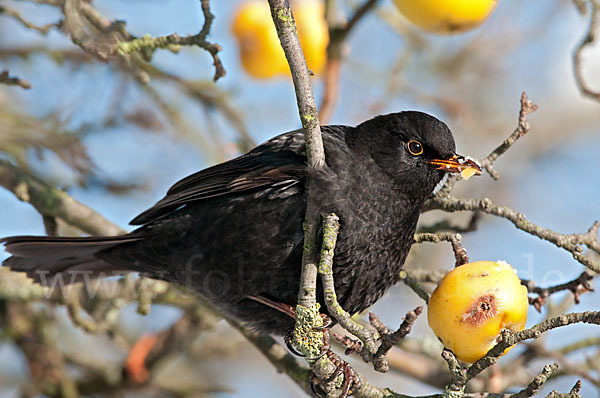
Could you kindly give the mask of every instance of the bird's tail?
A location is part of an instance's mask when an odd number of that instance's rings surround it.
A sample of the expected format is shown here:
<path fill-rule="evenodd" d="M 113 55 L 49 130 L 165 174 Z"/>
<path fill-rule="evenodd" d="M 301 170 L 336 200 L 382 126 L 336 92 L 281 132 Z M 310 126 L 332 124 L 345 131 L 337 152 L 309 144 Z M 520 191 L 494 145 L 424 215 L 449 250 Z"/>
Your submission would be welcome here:
<path fill-rule="evenodd" d="M 13 256 L 4 261 L 2 265 L 14 271 L 24 272 L 37 283 L 49 286 L 54 284 L 57 278 L 62 278 L 61 284 L 69 284 L 89 280 L 93 278 L 115 275 L 127 270 L 104 261 L 98 254 L 119 245 L 139 240 L 139 237 L 128 235 L 112 237 L 56 237 L 34 236 L 16 236 L 0 239 L 0 244 L 4 243 L 6 251 Z"/>

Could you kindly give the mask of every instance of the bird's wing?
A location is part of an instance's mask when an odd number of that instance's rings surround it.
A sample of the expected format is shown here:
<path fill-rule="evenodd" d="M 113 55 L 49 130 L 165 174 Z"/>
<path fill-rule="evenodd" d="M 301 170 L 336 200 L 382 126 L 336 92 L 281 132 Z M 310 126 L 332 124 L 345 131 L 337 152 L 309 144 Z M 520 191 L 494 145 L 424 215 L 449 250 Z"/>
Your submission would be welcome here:
<path fill-rule="evenodd" d="M 244 155 L 234 159 L 197 172 L 179 181 L 169 189 L 166 196 L 149 209 L 145 211 L 132 220 L 129 224 L 136 225 L 145 224 L 174 210 L 188 203 L 216 197 L 272 187 L 276 187 L 282 191 L 303 181 L 306 173 L 306 159 L 304 152 L 302 135 L 295 132 L 291 132 L 275 138 Z"/>

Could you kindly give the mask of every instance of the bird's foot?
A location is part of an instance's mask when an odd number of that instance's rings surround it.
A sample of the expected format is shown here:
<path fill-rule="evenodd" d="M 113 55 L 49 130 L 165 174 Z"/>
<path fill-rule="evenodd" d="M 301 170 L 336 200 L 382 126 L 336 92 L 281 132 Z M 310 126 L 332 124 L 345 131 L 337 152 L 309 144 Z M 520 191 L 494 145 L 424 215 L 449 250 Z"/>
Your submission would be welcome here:
<path fill-rule="evenodd" d="M 343 381 L 341 387 L 341 392 L 338 398 L 346 398 L 353 394 L 353 392 L 359 390 L 363 385 L 357 372 L 351 367 L 349 363 L 343 360 L 335 353 L 329 349 L 325 353 L 330 361 L 336 366 L 335 372 L 325 380 L 322 383 L 329 383 L 333 381 L 338 377 L 343 374 Z M 322 396 L 317 390 L 316 384 L 318 383 L 317 377 L 313 375 L 311 382 L 311 388 L 314 394 L 320 397 Z"/>
<path fill-rule="evenodd" d="M 315 361 L 323 357 L 329 351 L 330 347 L 330 341 L 329 328 L 334 324 L 330 317 L 324 314 L 320 314 L 322 318 L 323 325 L 313 327 L 313 330 L 319 331 L 323 331 L 323 345 L 321 349 L 321 353 L 316 357 L 310 358 L 306 359 L 310 361 Z M 293 343 L 294 341 L 293 330 L 284 335 L 284 341 L 289 351 L 296 356 L 304 357 L 306 356 L 301 353 L 295 348 Z"/>

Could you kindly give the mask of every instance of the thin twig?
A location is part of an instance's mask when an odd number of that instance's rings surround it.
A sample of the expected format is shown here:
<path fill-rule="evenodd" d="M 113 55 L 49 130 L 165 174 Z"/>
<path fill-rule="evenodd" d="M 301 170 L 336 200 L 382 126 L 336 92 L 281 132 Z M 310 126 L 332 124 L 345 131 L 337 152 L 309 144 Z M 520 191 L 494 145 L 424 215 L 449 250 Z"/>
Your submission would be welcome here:
<path fill-rule="evenodd" d="M 482 167 L 489 173 L 492 178 L 499 179 L 499 174 L 493 167 L 494 161 L 505 152 L 531 129 L 527 120 L 528 115 L 539 108 L 529 100 L 525 91 L 520 96 L 520 106 L 518 124 L 516 128 L 510 136 L 501 144 L 497 147 L 485 158 L 479 161 Z M 432 199 L 427 201 L 423 207 L 423 211 L 437 209 L 434 202 L 436 198 L 445 197 L 449 196 L 457 182 L 463 179 L 459 174 L 454 174 L 449 176 L 445 184 Z"/>
<path fill-rule="evenodd" d="M 426 226 L 422 226 L 416 231 L 419 233 L 435 233 L 445 231 L 449 232 L 462 233 L 466 233 L 473 232 L 477 230 L 478 224 L 481 218 L 481 212 L 474 212 L 466 226 L 456 225 L 452 223 L 447 219 L 437 222 L 434 224 Z"/>
<path fill-rule="evenodd" d="M 600 388 L 600 379 L 596 377 L 584 366 L 580 363 L 573 363 L 563 354 L 557 350 L 551 350 L 546 348 L 541 344 L 535 344 L 538 342 L 533 342 L 527 345 L 530 352 L 537 358 L 545 358 L 543 357 L 551 358 L 559 363 L 562 370 L 567 374 L 576 375 L 586 380 L 596 386 Z"/>
<path fill-rule="evenodd" d="M 539 390 L 544 384 L 558 369 L 559 365 L 555 363 L 550 365 L 545 365 L 541 372 L 536 376 L 526 388 L 515 394 L 510 396 L 512 398 L 526 398 L 535 396 L 539 391 Z"/>
<path fill-rule="evenodd" d="M 568 282 L 544 288 L 536 286 L 534 280 L 521 280 L 522 284 L 527 287 L 529 293 L 537 294 L 536 298 L 530 298 L 530 304 L 534 305 L 537 311 L 541 313 L 541 308 L 545 303 L 546 299 L 551 295 L 558 292 L 568 290 L 573 293 L 576 304 L 579 304 L 579 295 L 586 292 L 590 292 L 594 291 L 590 283 L 590 281 L 596 276 L 589 270 L 585 270 L 576 278 Z"/>
<path fill-rule="evenodd" d="M 600 254 L 600 242 L 598 238 L 598 231 L 600 227 L 600 222 L 596 221 L 586 233 L 564 234 L 549 229 L 541 227 L 527 220 L 524 215 L 509 208 L 495 205 L 488 198 L 478 199 L 459 199 L 451 195 L 450 193 L 458 179 L 450 177 L 444 187 L 431 199 L 425 204 L 424 211 L 438 209 L 450 212 L 461 211 L 479 211 L 509 220 L 518 228 L 532 235 L 536 236 L 570 252 L 576 260 L 595 272 L 600 272 L 600 263 L 583 254 L 583 245 Z M 526 117 L 538 108 L 528 98 L 523 91 L 520 102 L 519 123 L 514 132 L 499 146 L 495 149 L 485 158 L 480 161 L 481 165 L 496 179 L 498 173 L 491 167 L 495 160 L 504 153 L 521 137 L 529 131 L 529 124 Z"/>
<path fill-rule="evenodd" d="M 583 245 L 600 254 L 600 243 L 598 240 L 598 230 L 600 227 L 600 222 L 596 221 L 585 233 L 564 234 L 537 225 L 529 221 L 524 215 L 505 206 L 501 206 L 495 205 L 489 198 L 477 199 L 459 199 L 452 196 L 449 195 L 442 197 L 437 196 L 432 199 L 432 205 L 438 208 L 449 212 L 462 211 L 478 211 L 509 220 L 517 228 L 566 250 L 579 262 L 594 272 L 600 272 L 600 264 L 589 256 L 584 254 Z"/>
<path fill-rule="evenodd" d="M 335 339 L 346 347 L 345 355 L 347 355 L 353 352 L 357 353 L 366 362 L 373 362 L 374 370 L 384 373 L 389 372 L 389 365 L 387 359 L 387 355 L 391 348 L 396 345 L 409 334 L 414 324 L 418 317 L 422 313 L 423 307 L 418 307 L 406 314 L 403 321 L 397 330 L 393 331 L 387 328 L 381 321 L 377 315 L 371 312 L 369 314 L 369 322 L 379 334 L 379 346 L 375 353 L 367 349 L 361 340 L 352 338 L 348 336 L 343 336 L 338 334 L 334 334 Z"/>
<path fill-rule="evenodd" d="M 417 294 L 421 298 L 428 304 L 430 299 L 430 295 L 422 286 L 416 279 L 414 279 L 407 271 L 403 270 L 399 272 L 399 279 L 403 282 Z"/>
<path fill-rule="evenodd" d="M 138 52 L 142 54 L 148 59 L 152 53 L 158 49 L 163 49 L 167 48 L 177 52 L 179 46 L 197 46 L 204 49 L 211 54 L 215 68 L 215 73 L 213 79 L 215 81 L 224 76 L 226 72 L 218 55 L 222 48 L 219 44 L 210 42 L 206 39 L 209 33 L 214 17 L 210 10 L 210 5 L 209 0 L 200 0 L 205 21 L 200 32 L 195 35 L 181 37 L 176 33 L 166 36 L 153 37 L 148 35 L 128 41 L 123 41 L 116 44 L 114 50 L 118 53 L 122 55 Z"/>
<path fill-rule="evenodd" d="M 29 89 L 31 88 L 31 84 L 27 81 L 23 79 L 18 77 L 10 76 L 8 70 L 4 70 L 4 71 L 0 73 L 0 84 L 9 85 L 13 85 L 18 86 L 24 89 Z"/>
<path fill-rule="evenodd" d="M 409 334 L 416 320 L 421 314 L 423 310 L 423 307 L 418 307 L 413 310 L 406 313 L 402 323 L 396 331 L 392 332 L 388 330 L 374 313 L 369 313 L 370 321 L 376 328 L 381 336 L 381 343 L 377 351 L 373 357 L 373 362 L 375 370 L 382 372 L 387 372 L 389 368 L 386 356 L 390 349 L 397 344 Z M 382 325 L 379 327 L 375 326 Z"/>
<path fill-rule="evenodd" d="M 8 8 L 4 6 L 0 6 L 0 15 L 6 15 L 11 17 L 18 21 L 22 25 L 26 28 L 37 31 L 45 36 L 53 27 L 57 27 L 57 23 L 52 23 L 41 26 L 36 25 L 30 22 L 25 19 L 16 11 Z"/>
<path fill-rule="evenodd" d="M 520 100 L 520 108 L 517 128 L 514 131 L 503 143 L 496 148 L 485 158 L 479 161 L 481 165 L 496 181 L 499 177 L 499 173 L 493 168 L 493 163 L 513 145 L 515 144 L 517 140 L 529 132 L 530 126 L 527 119 L 528 115 L 537 110 L 538 106 L 532 103 L 528 98 L 526 92 L 523 92 Z"/>
<path fill-rule="evenodd" d="M 587 348 L 593 346 L 600 346 L 600 337 L 588 337 L 571 344 L 566 345 L 556 350 L 562 354 L 568 354 L 572 352 L 580 349 Z"/>
<path fill-rule="evenodd" d="M 551 318 L 537 324 L 531 328 L 516 332 L 512 332 L 508 330 L 504 329 L 498 337 L 496 345 L 483 357 L 467 368 L 461 367 L 453 353 L 448 350 L 443 350 L 442 357 L 447 361 L 451 374 L 451 382 L 446 386 L 446 390 L 452 392 L 460 394 L 464 391 L 466 384 L 484 370 L 495 363 L 505 350 L 521 341 L 538 338 L 545 332 L 555 328 L 577 323 L 587 323 L 600 325 L 600 312 L 587 311 L 582 313 L 574 313 L 564 314 L 557 317 Z"/>
<path fill-rule="evenodd" d="M 358 23 L 376 4 L 378 0 L 366 0 L 355 12 L 348 22 L 344 24 L 338 24 L 336 20 L 331 16 L 334 13 L 332 1 L 328 1 L 326 8 L 327 20 L 329 27 L 329 43 L 327 49 L 327 62 L 325 67 L 324 80 L 324 89 L 319 114 L 319 121 L 324 124 L 330 120 L 334 112 L 339 96 L 339 80 L 341 63 L 344 54 L 345 42 L 350 33 Z"/>
<path fill-rule="evenodd" d="M 441 232 L 439 233 L 419 233 L 415 234 L 414 239 L 414 243 L 430 242 L 434 243 L 438 243 L 442 241 L 447 241 L 451 243 L 453 251 L 455 255 L 455 266 L 459 266 L 465 264 L 469 262 L 469 258 L 467 253 L 462 244 L 462 238 L 460 234 L 454 233 Z"/>

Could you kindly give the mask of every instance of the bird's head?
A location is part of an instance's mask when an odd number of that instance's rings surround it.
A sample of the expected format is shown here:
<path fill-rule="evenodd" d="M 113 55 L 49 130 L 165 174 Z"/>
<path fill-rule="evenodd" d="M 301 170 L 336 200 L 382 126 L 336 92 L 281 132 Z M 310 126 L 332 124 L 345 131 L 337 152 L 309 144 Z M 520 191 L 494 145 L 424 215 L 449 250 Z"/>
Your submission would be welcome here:
<path fill-rule="evenodd" d="M 473 159 L 456 154 L 454 138 L 448 126 L 436 118 L 425 113 L 414 111 L 406 111 L 376 117 L 357 126 L 357 138 L 363 142 L 362 148 L 368 148 L 375 163 L 400 186 L 402 190 L 413 197 L 429 196 L 437 185 L 447 173 L 460 173 L 470 168 L 475 174 L 481 174 L 481 168 Z"/>

